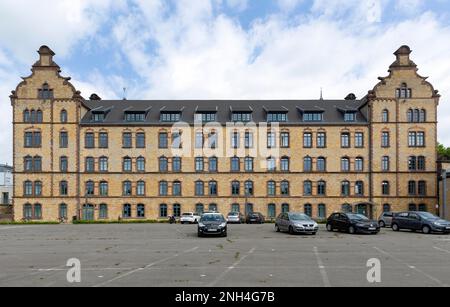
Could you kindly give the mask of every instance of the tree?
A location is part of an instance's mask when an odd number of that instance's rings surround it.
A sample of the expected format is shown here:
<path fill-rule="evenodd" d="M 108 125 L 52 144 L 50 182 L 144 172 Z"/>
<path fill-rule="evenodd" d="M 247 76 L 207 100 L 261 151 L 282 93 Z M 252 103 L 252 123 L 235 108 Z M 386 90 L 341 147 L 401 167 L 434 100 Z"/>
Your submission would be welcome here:
<path fill-rule="evenodd" d="M 438 147 L 437 148 L 438 154 L 440 157 L 444 157 L 450 159 L 450 148 L 446 147 L 442 144 L 438 143 Z"/>

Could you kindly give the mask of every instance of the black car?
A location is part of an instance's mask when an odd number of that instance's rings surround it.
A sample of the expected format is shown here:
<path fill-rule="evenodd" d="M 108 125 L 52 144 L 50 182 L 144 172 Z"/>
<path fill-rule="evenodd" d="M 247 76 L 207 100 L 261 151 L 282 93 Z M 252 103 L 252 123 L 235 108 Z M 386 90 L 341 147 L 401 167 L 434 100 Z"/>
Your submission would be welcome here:
<path fill-rule="evenodd" d="M 347 232 L 351 234 L 359 233 L 370 234 L 376 234 L 380 232 L 380 227 L 377 221 L 370 220 L 365 216 L 360 214 L 344 213 L 334 213 L 328 218 L 326 226 L 328 231 L 333 232 L 331 231 L 337 230 Z"/>
<path fill-rule="evenodd" d="M 198 236 L 200 237 L 213 235 L 218 236 L 227 237 L 227 221 L 223 215 L 219 213 L 207 213 L 203 214 L 198 224 Z"/>
<path fill-rule="evenodd" d="M 264 224 L 265 222 L 265 218 L 261 213 L 255 212 L 253 213 L 249 213 L 246 218 L 246 224 Z"/>
<path fill-rule="evenodd" d="M 395 231 L 399 231 L 403 229 L 415 231 L 421 231 L 426 234 L 434 233 L 450 233 L 450 222 L 442 219 L 430 213 L 424 212 L 402 212 L 394 215 L 392 222 L 392 229 Z"/>

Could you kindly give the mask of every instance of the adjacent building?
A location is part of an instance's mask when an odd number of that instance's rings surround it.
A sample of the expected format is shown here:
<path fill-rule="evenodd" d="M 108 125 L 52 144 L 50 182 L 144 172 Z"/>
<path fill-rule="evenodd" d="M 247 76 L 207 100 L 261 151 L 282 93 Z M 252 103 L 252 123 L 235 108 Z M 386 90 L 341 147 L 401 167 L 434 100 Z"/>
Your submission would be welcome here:
<path fill-rule="evenodd" d="M 419 75 L 416 64 L 410 59 L 411 49 L 404 45 L 395 52 L 395 61 L 389 68 L 389 75 L 380 79 L 364 98 L 358 99 L 352 94 L 341 100 L 211 100 L 207 101 L 159 100 L 104 100 L 94 94 L 86 101 L 68 79 L 60 75 L 60 68 L 53 60 L 54 52 L 44 45 L 38 50 L 40 58 L 32 67 L 32 72 L 11 94 L 14 118 L 14 220 L 52 220 L 77 218 L 86 220 L 163 219 L 170 215 L 178 216 L 183 212 L 215 210 L 225 213 L 232 211 L 250 212 L 257 211 L 271 218 L 284 211 L 301 211 L 321 220 L 336 211 L 356 212 L 377 217 L 382 211 L 418 210 L 433 211 L 438 201 L 436 141 L 437 137 L 437 108 L 440 96 L 426 78 Z"/>

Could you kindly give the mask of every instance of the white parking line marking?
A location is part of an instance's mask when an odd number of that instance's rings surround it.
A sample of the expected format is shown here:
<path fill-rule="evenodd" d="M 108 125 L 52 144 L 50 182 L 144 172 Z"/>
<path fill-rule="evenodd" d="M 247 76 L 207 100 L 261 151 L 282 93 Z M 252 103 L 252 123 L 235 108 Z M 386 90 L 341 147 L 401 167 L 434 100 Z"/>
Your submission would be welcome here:
<path fill-rule="evenodd" d="M 442 287 L 446 287 L 448 286 L 438 279 L 428 274 L 414 266 L 411 265 L 403 261 L 391 254 L 377 247 L 374 247 L 374 249 L 383 254 L 406 266 L 410 269 L 415 271 L 423 275 L 429 279 L 440 285 Z"/>
<path fill-rule="evenodd" d="M 1 230 L 17 229 L 30 227 L 34 227 L 32 226 L 10 226 L 6 227 L 0 227 L 0 231 Z"/>
<path fill-rule="evenodd" d="M 109 280 L 93 286 L 94 287 L 101 287 L 128 276 L 129 276 L 137 272 L 145 270 L 150 268 L 161 263 L 165 262 L 178 257 L 183 254 L 189 253 L 194 251 L 198 249 L 200 247 L 195 247 L 176 254 L 159 260 L 155 262 L 149 264 L 144 267 L 135 269 L 126 273 Z"/>
<path fill-rule="evenodd" d="M 436 248 L 436 250 L 444 252 L 450 254 L 450 251 L 448 250 L 437 247 L 434 247 L 435 250 Z"/>
<path fill-rule="evenodd" d="M 317 247 L 314 247 L 313 250 L 317 260 L 319 271 L 320 269 L 320 274 L 321 274 L 324 286 L 325 287 L 331 287 L 331 285 L 327 274 L 326 269 L 321 258 L 320 257 L 319 252 Z"/>
<path fill-rule="evenodd" d="M 213 281 L 207 286 L 209 287 L 213 287 L 219 282 L 230 272 L 234 269 L 244 260 L 249 256 L 254 253 L 254 252 L 256 248 L 253 248 L 242 257 L 234 263 L 229 267 L 222 273 Z"/>

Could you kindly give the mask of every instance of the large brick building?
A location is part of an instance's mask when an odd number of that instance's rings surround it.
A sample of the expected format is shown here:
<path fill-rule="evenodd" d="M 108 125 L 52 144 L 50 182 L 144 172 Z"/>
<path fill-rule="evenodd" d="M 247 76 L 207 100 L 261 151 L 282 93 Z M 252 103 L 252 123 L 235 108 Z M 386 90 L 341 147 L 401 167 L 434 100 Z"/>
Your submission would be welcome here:
<path fill-rule="evenodd" d="M 40 219 L 45 220 L 71 219 L 75 216 L 82 219 L 160 219 L 190 211 L 217 210 L 224 213 L 232 211 L 258 211 L 271 218 L 284 210 L 307 212 L 315 218 L 324 218 L 334 211 L 355 211 L 374 217 L 384 210 L 433 210 L 437 202 L 436 149 L 438 92 L 417 71 L 417 66 L 410 60 L 411 48 L 403 46 L 395 52 L 396 59 L 389 69 L 389 76 L 383 78 L 359 101 L 352 93 L 342 100 L 216 101 L 138 101 L 130 100 L 106 101 L 94 94 L 86 101 L 67 78 L 61 76 L 59 67 L 53 60 L 54 53 L 44 45 L 39 51 L 40 59 L 33 65 L 31 76 L 25 78 L 11 94 L 14 118 L 14 216 L 16 221 Z"/>

